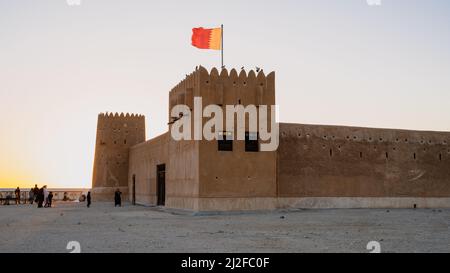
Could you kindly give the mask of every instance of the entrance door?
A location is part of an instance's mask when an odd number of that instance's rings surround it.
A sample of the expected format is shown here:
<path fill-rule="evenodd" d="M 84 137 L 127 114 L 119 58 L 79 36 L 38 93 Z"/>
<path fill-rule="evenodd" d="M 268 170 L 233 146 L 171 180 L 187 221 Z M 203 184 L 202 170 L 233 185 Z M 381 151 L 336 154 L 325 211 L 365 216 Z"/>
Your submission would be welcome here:
<path fill-rule="evenodd" d="M 157 205 L 160 206 L 164 206 L 165 204 L 165 164 L 163 164 L 157 166 Z"/>
<path fill-rule="evenodd" d="M 133 175 L 132 180 L 132 204 L 135 205 L 136 205 L 136 177 L 137 176 Z"/>

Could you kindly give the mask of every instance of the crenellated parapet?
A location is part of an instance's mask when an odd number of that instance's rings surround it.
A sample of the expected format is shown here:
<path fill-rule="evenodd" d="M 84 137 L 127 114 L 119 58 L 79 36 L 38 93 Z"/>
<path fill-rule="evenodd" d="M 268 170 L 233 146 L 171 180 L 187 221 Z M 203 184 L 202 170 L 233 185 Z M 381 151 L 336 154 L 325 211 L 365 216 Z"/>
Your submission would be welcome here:
<path fill-rule="evenodd" d="M 204 105 L 214 104 L 221 105 L 235 105 L 239 104 L 246 105 L 252 104 L 257 105 L 275 105 L 275 72 L 272 72 L 267 75 L 261 70 L 257 73 L 253 70 L 246 72 L 243 68 L 239 72 L 235 69 L 231 69 L 228 73 L 228 69 L 221 69 L 220 71 L 216 68 L 212 68 L 210 72 L 200 65 L 195 71 L 188 75 L 170 91 L 169 100 L 169 105 L 170 109 L 177 104 L 183 104 L 188 105 L 192 110 L 194 97 L 202 97 Z"/>
<path fill-rule="evenodd" d="M 107 112 L 105 113 L 100 113 L 98 116 L 98 123 L 97 128 L 100 130 L 115 130 L 119 133 L 122 127 L 124 131 L 129 131 L 132 127 L 135 130 L 145 130 L 145 115 L 136 114 L 132 113 L 133 114 L 127 113 L 116 113 Z"/>
<path fill-rule="evenodd" d="M 104 112 L 106 113 L 101 113 L 97 116 L 104 118 L 140 118 L 145 118 L 145 116 L 140 114 L 129 113 L 125 113 L 121 112 L 122 113 L 114 112 L 116 113 L 108 112 Z"/>

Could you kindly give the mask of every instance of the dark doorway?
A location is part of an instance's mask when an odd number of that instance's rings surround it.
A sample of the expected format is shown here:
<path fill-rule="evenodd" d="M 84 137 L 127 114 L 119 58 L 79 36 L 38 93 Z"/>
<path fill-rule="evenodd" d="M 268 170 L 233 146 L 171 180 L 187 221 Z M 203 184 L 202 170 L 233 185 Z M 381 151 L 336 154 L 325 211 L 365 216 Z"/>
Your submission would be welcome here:
<path fill-rule="evenodd" d="M 133 175 L 132 180 L 132 204 L 135 205 L 136 205 L 136 177 L 137 176 Z"/>
<path fill-rule="evenodd" d="M 163 165 L 157 165 L 157 205 L 160 206 L 164 206 L 165 204 L 165 164 L 161 164 Z"/>

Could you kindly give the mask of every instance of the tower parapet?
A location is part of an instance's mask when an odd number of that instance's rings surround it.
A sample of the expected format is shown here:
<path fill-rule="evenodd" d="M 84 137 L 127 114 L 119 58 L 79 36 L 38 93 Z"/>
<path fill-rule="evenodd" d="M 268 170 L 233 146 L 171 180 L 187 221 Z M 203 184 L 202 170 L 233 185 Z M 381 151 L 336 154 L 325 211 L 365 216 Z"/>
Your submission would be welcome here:
<path fill-rule="evenodd" d="M 108 201 L 113 200 L 113 193 L 118 187 L 123 193 L 123 197 L 127 197 L 128 187 L 129 148 L 137 144 L 145 141 L 145 118 L 143 115 L 124 113 L 110 113 L 100 113 L 98 117 L 94 164 L 93 168 L 92 189 L 93 198 L 98 201 Z"/>
<path fill-rule="evenodd" d="M 238 128 L 245 129 L 248 136 L 253 135 L 260 136 L 266 127 L 270 132 L 276 132 L 277 128 L 271 129 L 275 124 L 275 114 L 276 110 L 275 93 L 275 72 L 271 72 L 266 75 L 262 69 L 252 70 L 247 71 L 242 68 L 239 72 L 235 69 L 228 70 L 223 67 L 220 71 L 216 68 L 212 68 L 210 72 L 201 66 L 197 66 L 195 70 L 170 90 L 169 97 L 169 115 L 168 120 L 169 131 L 182 114 L 191 117 L 186 121 L 191 123 L 191 127 L 190 138 L 196 138 L 202 134 L 201 128 L 211 121 L 201 117 L 198 124 L 202 126 L 195 126 L 196 117 L 195 113 L 203 113 L 203 109 L 209 106 L 214 106 L 214 109 L 222 108 L 222 128 L 214 127 L 215 133 L 218 134 L 220 130 L 226 130 L 228 135 L 232 135 L 236 136 L 239 132 L 242 141 L 244 138 L 242 130 L 238 132 Z M 265 139 L 258 142 L 264 145 L 263 149 L 272 144 L 273 137 L 269 140 Z M 238 113 L 227 120 L 228 115 L 226 111 Z M 189 108 L 174 108 L 178 105 L 186 106 Z M 239 113 L 240 109 L 244 109 L 244 116 Z M 260 125 L 262 119 L 264 120 L 265 126 Z M 195 114 L 189 115 L 185 113 L 190 111 Z M 267 115 L 266 119 L 259 115 Z M 183 109 L 181 115 L 179 109 Z M 237 115 L 237 119 L 232 117 Z M 240 122 L 239 126 L 236 122 Z M 231 124 L 236 126 L 228 126 Z"/>
<path fill-rule="evenodd" d="M 172 108 L 176 105 L 183 104 L 193 109 L 193 105 L 194 97 L 202 97 L 203 105 L 215 104 L 220 105 L 235 105 L 239 104 L 246 105 L 275 105 L 275 72 L 271 72 L 266 76 L 263 70 L 256 72 L 252 70 L 247 72 L 243 69 L 238 73 L 236 69 L 232 69 L 228 72 L 227 68 L 219 70 L 213 67 L 209 73 L 203 66 L 198 66 L 195 71 L 188 75 L 171 90 L 169 96 L 169 115 Z"/>

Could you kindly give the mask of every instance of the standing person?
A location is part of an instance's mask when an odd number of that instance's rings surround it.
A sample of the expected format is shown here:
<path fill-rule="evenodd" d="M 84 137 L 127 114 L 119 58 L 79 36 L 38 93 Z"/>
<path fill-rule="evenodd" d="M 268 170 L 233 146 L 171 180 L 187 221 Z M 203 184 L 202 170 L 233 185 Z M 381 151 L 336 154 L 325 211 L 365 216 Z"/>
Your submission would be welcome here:
<path fill-rule="evenodd" d="M 35 192 L 33 188 L 31 190 L 30 188 L 29 195 L 29 201 L 31 205 L 32 205 L 35 199 Z"/>
<path fill-rule="evenodd" d="M 89 208 L 91 204 L 91 194 L 90 190 L 87 194 L 87 207 Z"/>
<path fill-rule="evenodd" d="M 52 207 L 52 204 L 53 194 L 54 193 L 50 192 L 47 198 L 48 202 L 47 203 L 47 207 Z"/>
<path fill-rule="evenodd" d="M 49 193 L 47 189 L 47 186 L 45 185 L 43 186 L 44 202 L 44 207 L 47 207 L 48 205 L 48 197 Z"/>
<path fill-rule="evenodd" d="M 122 207 L 121 206 L 121 194 L 122 194 L 118 188 L 115 192 L 115 198 L 114 196 L 115 202 L 115 207 L 118 206 Z"/>
<path fill-rule="evenodd" d="M 15 191 L 16 205 L 19 205 L 20 203 L 20 190 L 18 186 L 17 189 Z"/>
<path fill-rule="evenodd" d="M 35 186 L 33 190 L 34 194 L 35 202 L 38 202 L 39 189 L 36 183 Z"/>
<path fill-rule="evenodd" d="M 10 199 L 12 199 L 12 195 L 8 192 L 6 194 L 6 199 L 5 203 L 6 205 L 10 205 Z"/>
<path fill-rule="evenodd" d="M 38 208 L 42 208 L 43 207 L 44 197 L 44 188 L 42 187 L 39 191 L 37 195 Z"/>

